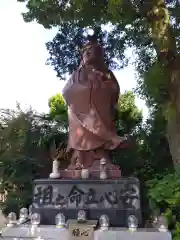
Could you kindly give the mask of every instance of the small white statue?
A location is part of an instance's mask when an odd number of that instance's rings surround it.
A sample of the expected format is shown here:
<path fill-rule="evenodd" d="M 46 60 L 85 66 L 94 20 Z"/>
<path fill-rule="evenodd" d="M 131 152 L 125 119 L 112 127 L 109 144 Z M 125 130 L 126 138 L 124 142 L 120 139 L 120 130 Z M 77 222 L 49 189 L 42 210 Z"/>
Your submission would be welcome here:
<path fill-rule="evenodd" d="M 65 149 L 63 147 L 63 143 L 60 143 L 58 147 L 56 147 L 56 145 L 55 141 L 54 141 L 51 146 L 50 150 L 50 154 L 52 161 L 53 159 L 52 173 L 48 176 L 51 178 L 55 178 L 53 179 L 60 178 L 60 174 L 59 170 L 60 164 L 60 159 L 64 159 L 65 155 Z"/>
<path fill-rule="evenodd" d="M 7 218 L 8 220 L 7 227 L 12 227 L 16 225 L 17 223 L 17 218 L 16 213 L 12 212 L 10 213 L 9 213 Z"/>
<path fill-rule="evenodd" d="M 21 208 L 19 214 L 19 218 L 18 223 L 21 224 L 25 223 L 28 219 L 28 214 L 29 216 L 28 211 L 28 209 L 26 208 Z"/>
<path fill-rule="evenodd" d="M 84 179 L 88 179 L 89 177 L 89 170 L 87 169 L 82 169 L 81 172 L 81 178 Z"/>
<path fill-rule="evenodd" d="M 80 222 L 86 222 L 87 218 L 86 219 L 86 214 L 85 210 L 79 210 L 77 214 L 77 221 Z"/>
<path fill-rule="evenodd" d="M 127 222 L 129 231 L 135 232 L 136 231 L 137 231 L 138 224 L 138 220 L 136 216 L 132 215 L 131 215 L 129 216 L 128 217 Z"/>
<path fill-rule="evenodd" d="M 60 174 L 59 170 L 60 162 L 56 159 L 53 160 L 52 173 L 48 176 L 51 178 L 56 178 L 54 179 L 59 178 L 60 178 Z"/>
<path fill-rule="evenodd" d="M 100 161 L 100 179 L 107 179 L 108 175 L 107 177 L 107 172 L 106 159 L 102 158 Z"/>
<path fill-rule="evenodd" d="M 168 223 L 166 218 L 164 217 L 166 216 L 160 215 L 158 218 L 158 231 L 161 232 L 167 232 L 168 230 Z"/>
<path fill-rule="evenodd" d="M 106 215 L 101 215 L 101 216 L 99 220 L 100 230 L 103 231 L 108 230 L 110 224 L 109 217 Z"/>
<path fill-rule="evenodd" d="M 66 222 L 64 214 L 60 212 L 60 213 L 57 214 L 55 218 L 56 226 L 56 227 L 61 229 L 65 229 L 66 225 Z"/>

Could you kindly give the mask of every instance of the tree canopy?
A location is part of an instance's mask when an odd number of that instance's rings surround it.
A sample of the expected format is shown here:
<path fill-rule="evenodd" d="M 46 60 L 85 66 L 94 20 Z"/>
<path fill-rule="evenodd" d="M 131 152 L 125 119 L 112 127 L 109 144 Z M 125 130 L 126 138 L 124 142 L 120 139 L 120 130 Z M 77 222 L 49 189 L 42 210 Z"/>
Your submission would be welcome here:
<path fill-rule="evenodd" d="M 71 73 L 77 65 L 79 60 L 79 49 L 83 42 L 88 30 L 92 29 L 104 46 L 106 50 L 106 60 L 111 68 L 120 68 L 126 65 L 128 61 L 126 51 L 129 47 L 133 49 L 133 61 L 138 74 L 138 82 L 137 93 L 144 98 L 151 108 L 159 109 L 166 118 L 166 132 L 174 164 L 177 171 L 178 163 L 180 158 L 178 148 L 180 141 L 180 131 L 178 122 L 180 118 L 180 90 L 179 81 L 180 77 L 179 64 L 179 46 L 180 48 L 179 33 L 180 25 L 179 23 L 180 5 L 179 1 L 173 0 L 157 0 L 153 1 L 145 0 L 141 1 L 123 0 L 119 1 L 113 0 L 107 1 L 85 0 L 81 1 L 77 0 L 67 2 L 63 1 L 24 0 L 18 0 L 26 3 L 27 8 L 27 12 L 23 13 L 24 21 L 29 22 L 35 20 L 46 28 L 58 27 L 59 31 L 53 40 L 47 44 L 47 48 L 50 54 L 48 61 L 54 68 L 58 77 L 63 78 L 65 73 Z"/>
<path fill-rule="evenodd" d="M 122 63 L 125 59 L 123 55 L 124 51 L 127 47 L 133 47 L 136 54 L 136 63 L 138 72 L 142 75 L 152 66 L 155 72 L 154 65 L 158 59 L 160 59 L 174 51 L 171 39 L 174 38 L 176 46 L 177 52 L 179 52 L 179 10 L 180 5 L 179 1 L 171 0 L 166 1 L 158 0 L 152 2 L 147 0 L 141 1 L 138 0 L 134 1 L 129 0 L 113 1 L 115 0 L 107 1 L 80 1 L 78 0 L 65 2 L 53 1 L 49 2 L 40 0 L 19 0 L 26 3 L 28 11 L 23 15 L 26 22 L 35 20 L 46 28 L 59 27 L 59 32 L 52 42 L 48 44 L 50 54 L 54 61 L 50 58 L 51 64 L 55 67 L 64 69 L 64 72 L 71 71 L 78 58 L 71 58 L 77 54 L 77 46 L 82 44 L 84 32 L 91 28 L 103 33 L 103 39 L 107 46 L 107 53 L 112 60 L 112 55 Z M 65 60 L 60 59 L 61 54 L 65 54 L 66 58 Z M 111 23 L 108 31 L 104 26 Z M 57 59 L 60 60 L 56 66 Z M 165 59 L 170 60 L 170 56 Z"/>
<path fill-rule="evenodd" d="M 18 106 L 16 110 L 4 109 L 0 109 L 0 127 L 1 125 L 0 134 L 0 162 L 1 178 L 0 193 L 5 195 L 5 202 L 0 202 L 0 207 L 6 214 L 12 211 L 17 211 L 22 207 L 26 207 L 32 203 L 32 185 L 34 179 L 42 177 L 48 177 L 52 167 L 50 151 L 51 146 L 54 140 L 57 144 L 61 143 L 65 143 L 66 138 L 66 134 L 62 132 L 58 125 L 47 116 L 41 115 L 30 109 L 24 111 Z"/>

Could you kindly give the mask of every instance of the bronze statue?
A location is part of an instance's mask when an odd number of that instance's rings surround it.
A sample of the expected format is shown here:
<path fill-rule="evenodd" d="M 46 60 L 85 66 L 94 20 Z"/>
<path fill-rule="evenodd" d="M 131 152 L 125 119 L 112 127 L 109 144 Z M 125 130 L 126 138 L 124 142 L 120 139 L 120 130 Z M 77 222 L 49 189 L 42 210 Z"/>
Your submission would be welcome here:
<path fill-rule="evenodd" d="M 95 41 L 91 41 L 85 45 L 82 51 L 82 59 L 80 65 L 76 71 L 75 70 L 63 90 L 63 96 L 68 106 L 69 129 L 68 150 L 72 152 L 71 163 L 68 168 L 69 170 L 80 169 L 88 169 L 98 165 L 101 159 L 106 159 L 106 162 L 112 166 L 111 162 L 109 158 L 108 151 L 119 147 L 127 138 L 118 136 L 116 133 L 114 118 L 115 109 L 118 101 L 120 91 L 118 83 L 114 75 L 108 68 L 104 60 L 104 53 L 102 47 Z"/>

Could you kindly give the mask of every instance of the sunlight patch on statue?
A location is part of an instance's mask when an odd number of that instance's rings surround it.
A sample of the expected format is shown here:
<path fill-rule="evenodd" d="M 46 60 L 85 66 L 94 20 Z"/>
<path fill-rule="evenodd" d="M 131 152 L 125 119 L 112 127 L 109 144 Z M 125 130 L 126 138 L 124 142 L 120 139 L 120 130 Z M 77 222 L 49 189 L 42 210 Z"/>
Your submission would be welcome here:
<path fill-rule="evenodd" d="M 83 133 L 82 129 L 78 128 L 77 129 L 76 133 L 79 137 L 83 135 Z"/>

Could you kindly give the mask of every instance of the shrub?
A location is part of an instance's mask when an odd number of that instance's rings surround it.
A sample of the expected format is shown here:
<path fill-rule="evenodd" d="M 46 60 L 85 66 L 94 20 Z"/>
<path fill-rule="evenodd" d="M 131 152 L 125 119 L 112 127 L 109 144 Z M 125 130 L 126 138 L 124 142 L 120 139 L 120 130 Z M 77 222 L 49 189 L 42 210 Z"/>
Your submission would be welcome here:
<path fill-rule="evenodd" d="M 169 230 L 171 230 L 173 236 L 173 240 L 179 240 L 180 238 L 180 175 L 179 173 L 175 173 L 173 174 L 169 174 L 165 176 L 161 177 L 157 177 L 152 180 L 147 182 L 147 183 L 149 190 L 148 195 L 150 199 L 150 207 L 153 213 L 157 213 L 158 212 L 162 214 L 167 218 L 169 225 Z"/>

